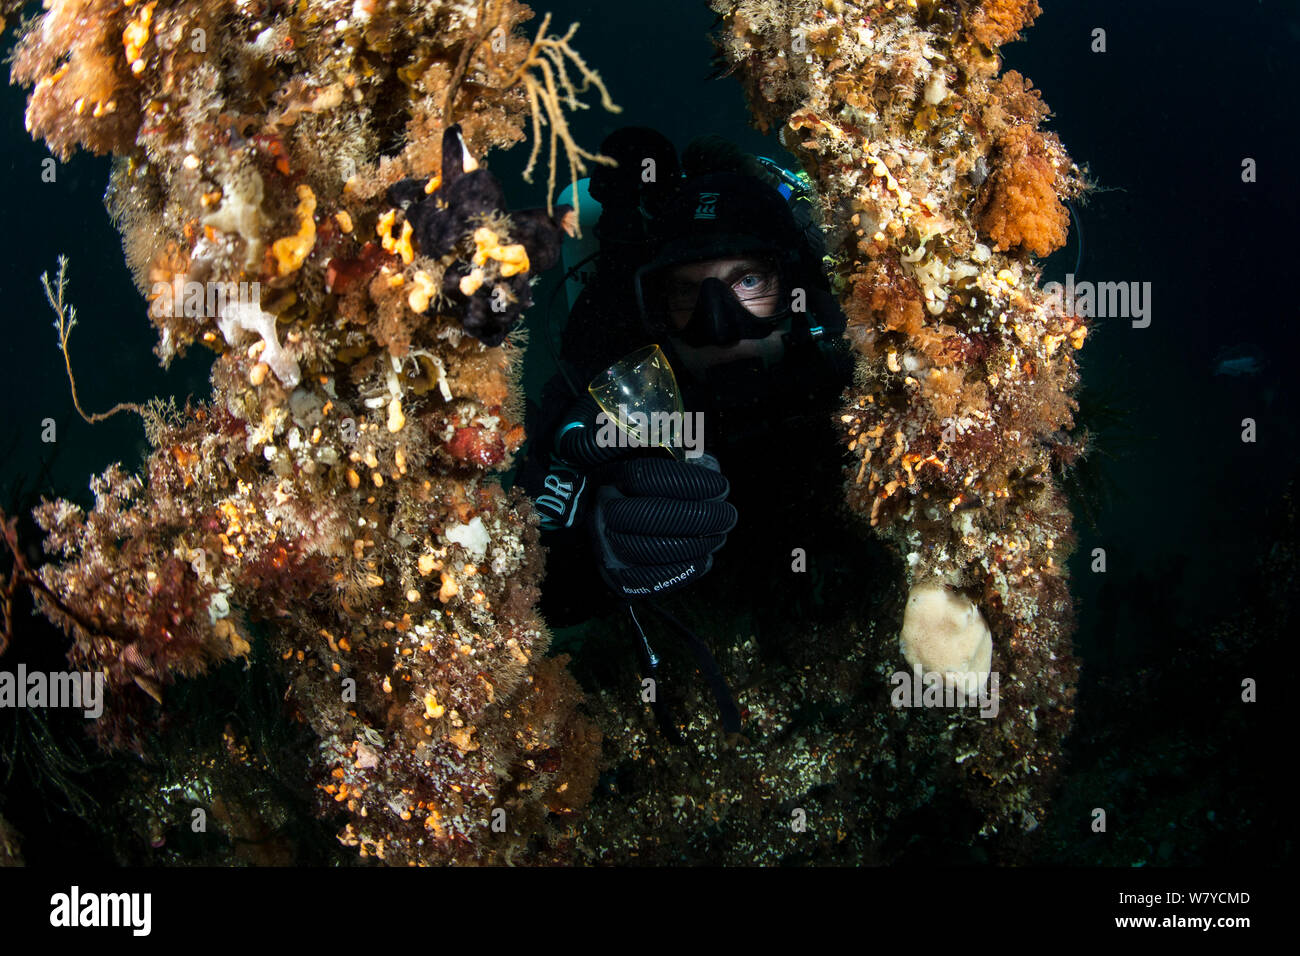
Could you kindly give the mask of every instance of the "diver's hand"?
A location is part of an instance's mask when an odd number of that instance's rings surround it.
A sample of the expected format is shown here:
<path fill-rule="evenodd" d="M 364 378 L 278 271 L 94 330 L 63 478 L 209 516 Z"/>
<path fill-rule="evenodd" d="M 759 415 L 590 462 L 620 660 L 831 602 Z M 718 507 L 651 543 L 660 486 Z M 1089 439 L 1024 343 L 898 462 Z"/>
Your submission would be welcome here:
<path fill-rule="evenodd" d="M 725 500 L 730 487 L 712 456 L 704 455 L 690 463 L 643 456 L 612 465 L 597 491 L 590 524 L 603 576 L 614 590 L 627 597 L 651 596 L 676 590 L 703 576 L 712 567 L 713 557 L 737 522 L 737 510 Z"/>

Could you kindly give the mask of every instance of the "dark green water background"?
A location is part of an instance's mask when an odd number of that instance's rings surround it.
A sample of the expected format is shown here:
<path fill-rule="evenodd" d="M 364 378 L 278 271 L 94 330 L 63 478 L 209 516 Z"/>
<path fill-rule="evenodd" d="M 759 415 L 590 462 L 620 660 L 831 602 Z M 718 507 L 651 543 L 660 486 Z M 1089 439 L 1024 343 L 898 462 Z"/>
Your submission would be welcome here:
<path fill-rule="evenodd" d="M 1076 508 L 1079 548 L 1071 568 L 1080 621 L 1077 647 L 1084 662 L 1076 772 L 1137 774 L 1150 781 L 1150 800 L 1180 808 L 1203 792 L 1205 813 L 1235 792 L 1259 810 L 1233 815 L 1235 832 L 1205 837 L 1203 858 L 1227 862 L 1277 860 L 1291 849 L 1268 834 L 1267 744 L 1254 735 L 1213 738 L 1201 781 L 1181 774 L 1177 763 L 1152 769 L 1177 735 L 1182 699 L 1121 697 L 1106 689 L 1138 670 L 1155 673 L 1191 660 L 1193 679 L 1230 700 L 1239 680 L 1278 655 L 1214 650 L 1211 625 L 1244 610 L 1291 621 L 1290 606 L 1267 608 L 1260 583 L 1282 584 L 1270 594 L 1293 596 L 1295 583 L 1260 580 L 1290 571 L 1287 563 L 1260 564 L 1286 542 L 1284 493 L 1297 476 L 1295 232 L 1297 213 L 1295 71 L 1300 40 L 1300 13 L 1294 3 L 1044 2 L 1045 12 L 1023 41 L 1005 49 L 1006 65 L 1029 76 L 1056 113 L 1049 124 L 1101 188 L 1078 210 L 1087 241 L 1080 279 L 1152 283 L 1152 323 L 1141 330 L 1120 319 L 1098 323 L 1082 354 L 1087 420 L 1102 424 L 1088 519 Z M 71 346 L 84 408 L 95 410 L 156 395 L 206 397 L 209 354 L 199 347 L 164 373 L 153 359 L 154 336 L 101 202 L 109 161 L 82 155 L 59 167 L 55 184 L 40 179 L 45 150 L 23 131 L 24 91 L 0 90 L 2 264 L 0 278 L 0 488 L 33 487 L 88 503 L 87 478 L 117 459 L 136 467 L 147 449 L 138 422 L 128 414 L 92 427 L 75 415 L 38 278 L 63 252 L 71 258 L 70 294 L 82 317 Z M 738 82 L 709 79 L 711 11 L 695 2 L 631 4 L 554 2 L 554 27 L 582 21 L 574 45 L 601 74 L 623 114 L 611 117 L 596 105 L 571 120 L 575 138 L 592 149 L 618 124 L 655 125 L 681 148 L 696 135 L 718 133 L 751 150 L 791 160 L 774 141 L 752 130 Z M 489 158 L 516 206 L 540 205 L 544 188 L 520 182 L 528 144 Z M 26 834 L 29 859 L 61 841 L 24 802 L 17 780 L 5 811 Z M 1258 357 L 1260 369 L 1245 377 L 1213 374 L 1226 349 Z M 530 354 L 526 384 L 534 391 L 551 371 L 543 347 Z M 1048 263 L 1049 279 L 1073 269 L 1077 239 Z M 1163 818 L 1151 820 L 1152 862 L 1161 862 Z M 1241 183 L 1242 158 L 1258 161 L 1258 183 Z M 1090 53 L 1091 30 L 1107 30 L 1107 53 Z M 1258 442 L 1240 441 L 1241 419 L 1258 421 Z M 1106 575 L 1088 569 L 1094 547 L 1107 551 Z M 57 421 L 57 443 L 41 444 L 41 421 Z M 1213 699 L 1195 726 L 1216 727 Z M 536 310 L 528 320 L 538 346 L 544 331 Z M 556 278 L 548 277 L 536 297 L 545 302 Z"/>

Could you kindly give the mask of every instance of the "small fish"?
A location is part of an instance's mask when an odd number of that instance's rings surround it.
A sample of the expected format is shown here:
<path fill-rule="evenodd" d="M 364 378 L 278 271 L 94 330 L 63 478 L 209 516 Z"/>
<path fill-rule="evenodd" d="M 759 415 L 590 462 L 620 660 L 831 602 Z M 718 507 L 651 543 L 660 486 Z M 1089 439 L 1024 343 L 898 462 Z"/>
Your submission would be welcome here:
<path fill-rule="evenodd" d="M 1226 348 L 1216 356 L 1213 373 L 1215 376 L 1244 377 L 1259 374 L 1266 367 L 1266 361 L 1261 351 L 1253 346 L 1240 345 Z"/>

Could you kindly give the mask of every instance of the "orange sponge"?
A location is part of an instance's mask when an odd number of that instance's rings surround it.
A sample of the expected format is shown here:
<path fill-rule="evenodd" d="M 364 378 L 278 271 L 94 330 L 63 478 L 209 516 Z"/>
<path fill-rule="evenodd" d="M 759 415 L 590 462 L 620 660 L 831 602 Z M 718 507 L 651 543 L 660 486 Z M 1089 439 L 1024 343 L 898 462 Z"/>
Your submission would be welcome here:
<path fill-rule="evenodd" d="M 1009 129 L 999 144 L 999 166 L 992 176 L 978 223 L 981 232 L 992 240 L 997 251 L 1006 251 L 1018 246 L 1035 256 L 1045 256 L 1065 244 L 1068 232 L 1069 213 L 1056 194 L 1057 175 L 1042 135 L 1026 125 Z"/>

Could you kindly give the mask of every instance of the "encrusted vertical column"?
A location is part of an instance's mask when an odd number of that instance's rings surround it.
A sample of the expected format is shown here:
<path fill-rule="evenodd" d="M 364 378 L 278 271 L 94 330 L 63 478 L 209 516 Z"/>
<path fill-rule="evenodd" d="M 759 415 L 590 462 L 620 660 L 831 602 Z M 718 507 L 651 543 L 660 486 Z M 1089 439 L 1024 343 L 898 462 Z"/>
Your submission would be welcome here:
<path fill-rule="evenodd" d="M 153 451 L 139 476 L 115 466 L 92 483 L 97 503 L 89 513 L 66 501 L 46 502 L 37 513 L 57 560 L 42 569 L 41 608 L 74 637 L 73 663 L 106 673 L 110 695 L 99 731 L 108 744 L 143 746 L 173 683 L 262 648 L 281 662 L 294 714 L 318 734 L 314 782 L 323 810 L 349 814 L 341 841 L 395 864 L 510 859 L 544 832 L 548 813 L 571 814 L 590 797 L 600 737 L 575 709 L 582 696 L 560 660 L 544 657 L 549 635 L 534 608 L 542 560 L 530 501 L 492 480 L 524 442 L 517 377 L 521 349 L 507 335 L 530 299 L 530 278 L 557 261 L 565 210 L 507 211 L 501 186 L 479 162 L 488 149 L 520 142 L 531 112 L 578 170 L 590 156 L 570 141 L 562 113 L 588 85 L 604 88 L 561 36 L 521 32 L 532 11 L 513 0 L 446 3 L 399 0 L 317 0 L 283 5 L 250 0 L 48 0 L 15 49 L 14 81 L 31 87 L 26 127 L 62 158 L 78 147 L 116 156 L 108 201 L 166 361 L 197 343 L 214 351 L 211 401 L 182 410 L 156 402 L 141 409 Z M 72 317 L 62 274 L 50 300 L 68 332 Z"/>
<path fill-rule="evenodd" d="M 948 593 L 954 609 L 928 615 L 955 634 L 925 632 L 927 657 L 908 645 L 908 660 L 945 670 L 944 655 L 980 657 L 979 615 L 992 627 L 992 669 L 1001 684 L 996 718 L 953 722 L 956 756 L 971 776 L 971 793 L 990 810 L 989 829 L 1011 819 L 1029 829 L 1035 825 L 1046 780 L 1071 719 L 1077 666 L 1071 655 L 1072 607 L 1064 566 L 1073 544 L 1070 513 L 1052 473 L 1083 450 L 1069 437 L 1078 373 L 1074 355 L 1088 327 L 1038 287 L 1040 271 L 1033 261 L 1064 245 L 1070 220 L 1064 201 L 1084 189 L 1084 178 L 1053 134 L 1038 128 L 1048 109 L 1027 79 L 1013 71 L 1000 75 L 998 51 L 1040 12 L 1035 0 L 888 0 L 858 3 L 841 0 L 715 0 L 713 8 L 724 17 L 723 48 L 741 76 L 760 127 L 776 127 L 783 142 L 799 156 L 819 189 L 834 273 L 859 369 L 839 418 L 849 460 L 847 500 L 905 559 L 913 607 Z"/>

